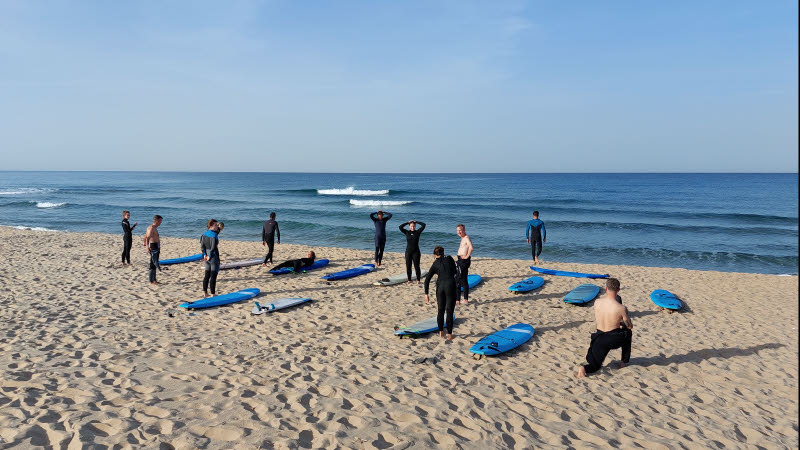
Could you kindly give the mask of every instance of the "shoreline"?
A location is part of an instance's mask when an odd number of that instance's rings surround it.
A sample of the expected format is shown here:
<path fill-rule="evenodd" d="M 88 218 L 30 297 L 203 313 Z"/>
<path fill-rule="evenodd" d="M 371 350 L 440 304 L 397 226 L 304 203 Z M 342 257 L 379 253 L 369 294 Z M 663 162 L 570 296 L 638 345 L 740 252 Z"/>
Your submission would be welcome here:
<path fill-rule="evenodd" d="M 799 277 L 800 273 L 772 273 L 728 271 L 696 269 L 690 269 L 679 267 L 607 264 L 598 264 L 547 260 L 542 263 L 560 266 L 584 266 L 591 267 L 595 266 L 629 268 L 665 269 L 717 273 L 747 275 L 760 275 L 788 277 Z M 0 225 L 0 229 L 7 228 L 22 231 L 66 233 L 71 234 L 95 234 L 105 236 L 121 238 L 121 234 L 94 232 L 84 232 L 55 230 L 42 227 Z M 372 250 L 347 247 L 317 246 L 311 246 L 306 244 L 290 243 L 280 244 L 286 246 L 339 250 L 347 250 L 365 252 L 372 254 Z M 512 258 L 484 257 L 477 256 L 472 259 L 527 262 L 528 266 L 533 265 L 532 261 Z M 259 244 L 259 241 L 234 239 L 227 239 L 223 235 L 220 239 L 229 242 Z M 192 238 L 162 234 L 162 238 L 193 240 Z M 232 261 L 248 258 L 231 255 L 228 260 Z M 134 234 L 134 249 L 136 245 L 136 238 L 143 239 L 143 234 Z M 403 253 L 386 251 L 385 254 L 403 255 Z M 572 271 L 589 272 L 588 270 L 574 270 Z M 559 267 L 559 270 L 567 270 Z"/>
<path fill-rule="evenodd" d="M 511 295 L 508 285 L 537 274 L 528 268 L 530 261 L 474 257 L 470 271 L 485 278 L 472 292 L 470 305 L 457 307 L 453 342 L 444 341 L 433 334 L 409 341 L 393 337 L 393 328 L 435 315 L 435 307 L 424 303 L 420 285 L 374 287 L 371 282 L 405 270 L 401 254 L 386 252 L 382 269 L 356 278 L 326 284 L 319 276 L 372 261 L 372 251 L 313 246 L 319 257 L 332 260 L 327 268 L 305 274 L 274 277 L 258 266 L 219 272 L 218 294 L 254 287 L 262 289 L 257 301 L 286 297 L 312 297 L 304 306 L 251 317 L 252 300 L 190 313 L 176 307 L 181 301 L 201 299 L 202 265 L 192 263 L 173 266 L 158 275 L 160 286 L 147 285 L 147 253 L 135 236 L 131 268 L 120 267 L 121 235 L 68 232 L 46 233 L 0 227 L 0 249 L 9 267 L 0 281 L 6 328 L 0 336 L 0 440 L 4 446 L 125 445 L 170 448 L 343 447 L 347 448 L 428 447 L 502 448 L 570 446 L 670 447 L 675 445 L 783 448 L 798 446 L 798 277 L 634 266 L 613 266 L 544 262 L 548 268 L 610 274 L 622 281 L 621 295 L 635 325 L 631 364 L 623 369 L 612 368 L 620 353 L 612 350 L 600 372 L 578 381 L 570 375 L 583 360 L 594 328 L 592 308 L 564 305 L 560 298 L 581 283 L 603 284 L 603 280 L 543 276 L 547 283 L 530 295 Z M 530 323 L 536 329 L 533 339 L 510 353 L 475 362 L 468 348 L 483 336 L 517 322 Z M 223 262 L 265 256 L 260 242 L 226 240 L 222 232 L 220 246 Z M 163 236 L 163 259 L 199 253 L 198 240 Z M 688 305 L 681 313 L 666 313 L 648 299 L 653 289 L 670 289 Z M 301 256 L 310 246 L 283 243 L 275 247 L 275 262 Z M 423 252 L 421 268 L 429 267 L 433 256 Z"/>

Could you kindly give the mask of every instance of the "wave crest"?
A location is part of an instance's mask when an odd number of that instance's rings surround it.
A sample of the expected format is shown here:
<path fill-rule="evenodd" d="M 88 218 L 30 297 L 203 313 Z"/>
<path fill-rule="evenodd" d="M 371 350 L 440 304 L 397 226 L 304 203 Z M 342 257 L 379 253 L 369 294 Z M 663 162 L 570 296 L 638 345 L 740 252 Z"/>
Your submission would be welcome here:
<path fill-rule="evenodd" d="M 67 205 L 67 203 L 66 202 L 62 203 L 42 202 L 37 202 L 35 207 L 42 208 L 52 208 L 61 207 Z"/>
<path fill-rule="evenodd" d="M 321 195 L 346 195 L 363 196 L 367 196 L 388 195 L 390 191 L 388 190 L 356 190 L 353 185 L 343 189 L 317 189 L 317 193 Z"/>
<path fill-rule="evenodd" d="M 349 202 L 351 206 L 356 206 L 360 207 L 365 206 L 399 206 L 408 205 L 414 203 L 413 201 L 403 201 L 381 200 L 360 200 L 350 199 Z"/>
<path fill-rule="evenodd" d="M 43 193 L 52 192 L 56 191 L 56 189 L 44 188 L 14 188 L 12 189 L 4 190 L 0 190 L 0 195 L 19 195 L 39 193 Z"/>

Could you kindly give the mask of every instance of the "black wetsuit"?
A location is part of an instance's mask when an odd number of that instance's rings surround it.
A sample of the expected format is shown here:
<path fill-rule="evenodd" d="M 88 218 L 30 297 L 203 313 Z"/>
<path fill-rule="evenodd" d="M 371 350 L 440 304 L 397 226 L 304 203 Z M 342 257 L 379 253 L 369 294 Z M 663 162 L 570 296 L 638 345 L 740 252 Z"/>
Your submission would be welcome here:
<path fill-rule="evenodd" d="M 301 259 L 288 260 L 272 268 L 271 270 L 276 270 L 284 268 L 291 268 L 295 273 L 299 273 L 302 269 L 310 266 L 314 264 L 315 258 L 299 258 Z"/>
<path fill-rule="evenodd" d="M 203 282 L 203 291 L 208 292 L 210 286 L 211 295 L 215 295 L 216 289 L 216 281 L 220 266 L 220 260 L 218 248 L 218 233 L 208 229 L 200 238 L 201 249 L 201 253 L 209 258 L 207 261 L 204 261 L 205 271 Z"/>
<path fill-rule="evenodd" d="M 280 233 L 278 223 L 274 219 L 270 219 L 263 223 L 262 234 L 262 242 L 266 242 L 268 248 L 268 252 L 264 259 L 263 263 L 273 262 L 273 253 L 276 234 L 277 236 L 277 241 L 280 241 Z"/>
<path fill-rule="evenodd" d="M 591 341 L 586 358 L 588 364 L 584 365 L 585 371 L 588 374 L 598 371 L 602 366 L 604 360 L 610 350 L 614 349 L 621 348 L 621 360 L 627 364 L 630 358 L 632 339 L 632 331 L 626 327 L 621 328 L 605 332 L 598 330 L 591 335 Z"/>
<path fill-rule="evenodd" d="M 453 323 L 453 316 L 457 297 L 456 274 L 456 264 L 451 256 L 446 255 L 435 260 L 428 272 L 425 278 L 424 288 L 426 296 L 428 294 L 430 280 L 435 273 L 437 276 L 436 288 L 437 310 L 437 322 L 439 331 L 442 331 L 444 326 L 444 318 L 447 317 L 447 333 L 452 335 Z"/>
<path fill-rule="evenodd" d="M 403 228 L 409 224 L 409 221 L 399 226 L 400 231 L 403 232 L 407 240 L 407 247 L 405 253 L 405 258 L 408 281 L 411 281 L 411 268 L 413 263 L 415 269 L 417 281 L 421 280 L 420 260 L 421 254 L 419 246 L 419 242 L 420 236 L 426 225 L 422 222 L 416 222 L 416 230 L 412 231 Z"/>
<path fill-rule="evenodd" d="M 468 273 L 471 262 L 471 257 L 466 258 L 458 257 L 456 264 L 457 270 L 456 277 L 457 290 L 459 301 L 462 295 L 464 299 L 468 301 L 469 297 Z"/>
<path fill-rule="evenodd" d="M 123 231 L 123 242 L 122 261 L 123 265 L 125 263 L 130 264 L 130 253 L 132 246 L 132 231 L 135 229 L 136 225 L 130 226 L 128 219 L 123 219 L 121 224 Z"/>
<path fill-rule="evenodd" d="M 151 255 L 148 274 L 149 276 L 149 280 L 151 283 L 156 282 L 156 270 L 161 271 L 159 263 L 160 251 L 160 242 L 155 243 L 151 242 L 149 245 L 150 256 Z"/>
<path fill-rule="evenodd" d="M 375 257 L 374 261 L 378 264 L 382 264 L 382 258 L 384 251 L 386 240 L 386 222 L 392 218 L 392 213 L 384 213 L 382 219 L 377 219 L 377 213 L 373 213 L 370 215 L 375 227 Z"/>

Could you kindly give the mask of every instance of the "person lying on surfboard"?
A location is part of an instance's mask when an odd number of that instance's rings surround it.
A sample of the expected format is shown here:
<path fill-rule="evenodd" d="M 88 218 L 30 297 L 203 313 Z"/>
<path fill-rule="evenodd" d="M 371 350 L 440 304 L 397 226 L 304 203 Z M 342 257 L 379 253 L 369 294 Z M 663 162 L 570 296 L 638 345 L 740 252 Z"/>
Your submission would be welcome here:
<path fill-rule="evenodd" d="M 294 273 L 300 273 L 301 270 L 314 264 L 315 260 L 315 252 L 309 250 L 307 257 L 298 259 L 288 260 L 276 266 L 275 266 L 270 270 L 274 271 L 284 268 L 291 268 Z"/>
<path fill-rule="evenodd" d="M 610 350 L 621 348 L 621 361 L 618 368 L 625 367 L 630 359 L 633 325 L 626 308 L 617 300 L 620 287 L 619 281 L 614 278 L 609 278 L 606 283 L 606 295 L 595 300 L 594 307 L 597 327 L 597 331 L 591 335 L 591 339 L 586 358 L 587 364 L 579 367 L 575 377 L 581 378 L 597 371 L 601 368 L 604 360 Z"/>

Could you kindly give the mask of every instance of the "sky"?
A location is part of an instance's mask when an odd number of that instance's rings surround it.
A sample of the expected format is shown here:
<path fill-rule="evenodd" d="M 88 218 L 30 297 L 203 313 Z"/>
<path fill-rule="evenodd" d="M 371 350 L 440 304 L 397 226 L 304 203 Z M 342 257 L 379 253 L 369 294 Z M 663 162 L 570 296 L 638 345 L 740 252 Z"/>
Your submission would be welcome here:
<path fill-rule="evenodd" d="M 797 172 L 798 163 L 798 5 L 796 1 L 574 1 L 224 1 L 0 1 L 0 170 L 123 170 L 347 172 Z"/>

